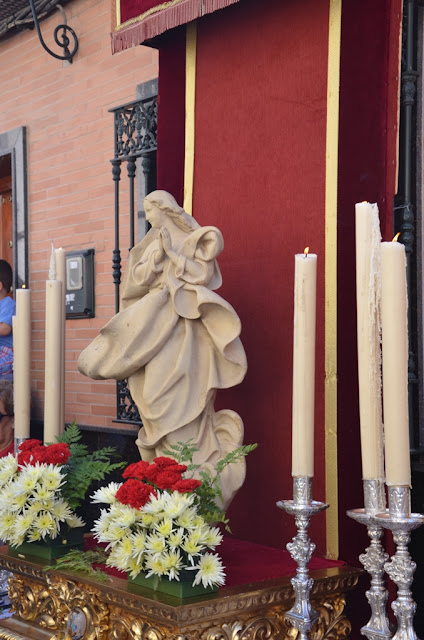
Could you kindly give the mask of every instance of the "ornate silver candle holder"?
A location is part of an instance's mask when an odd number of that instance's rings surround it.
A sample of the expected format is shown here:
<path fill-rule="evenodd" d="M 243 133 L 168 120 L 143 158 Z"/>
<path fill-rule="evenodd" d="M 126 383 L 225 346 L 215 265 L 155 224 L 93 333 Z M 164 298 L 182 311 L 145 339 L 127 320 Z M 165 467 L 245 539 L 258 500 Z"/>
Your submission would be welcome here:
<path fill-rule="evenodd" d="M 371 608 L 371 617 L 369 621 L 360 631 L 371 640 L 391 639 L 392 635 L 387 614 L 387 603 L 388 595 L 384 580 L 384 567 L 389 558 L 381 544 L 381 539 L 384 531 L 382 526 L 373 518 L 376 514 L 384 512 L 386 508 L 385 488 L 383 479 L 363 480 L 364 496 L 364 508 L 347 511 L 348 516 L 366 526 L 371 543 L 364 553 L 360 555 L 359 559 L 371 578 L 370 589 L 365 593 Z"/>
<path fill-rule="evenodd" d="M 18 455 L 19 450 L 19 446 L 29 438 L 15 437 L 14 440 L 14 449 L 15 455 Z"/>
<path fill-rule="evenodd" d="M 391 604 L 398 622 L 398 628 L 392 640 L 416 640 L 417 637 L 413 627 L 413 619 L 416 609 L 416 604 L 412 598 L 411 587 L 416 564 L 412 561 L 408 549 L 411 531 L 424 524 L 424 515 L 411 513 L 410 500 L 410 486 L 388 486 L 388 492 L 389 508 L 386 512 L 375 515 L 374 520 L 382 526 L 392 531 L 396 547 L 396 553 L 384 566 L 386 572 L 397 586 L 397 599 Z"/>
<path fill-rule="evenodd" d="M 293 477 L 293 500 L 286 500 L 277 502 L 277 506 L 295 517 L 295 521 L 298 533 L 286 547 L 292 557 L 296 561 L 298 566 L 296 576 L 291 579 L 295 594 L 295 602 L 293 606 L 286 614 L 286 620 L 290 621 L 292 625 L 298 629 L 300 640 L 307 640 L 307 635 L 319 615 L 312 607 L 310 601 L 310 592 L 314 581 L 309 576 L 308 564 L 315 549 L 315 544 L 310 539 L 307 533 L 311 517 L 326 509 L 330 505 L 312 500 L 312 478 L 304 476 Z"/>

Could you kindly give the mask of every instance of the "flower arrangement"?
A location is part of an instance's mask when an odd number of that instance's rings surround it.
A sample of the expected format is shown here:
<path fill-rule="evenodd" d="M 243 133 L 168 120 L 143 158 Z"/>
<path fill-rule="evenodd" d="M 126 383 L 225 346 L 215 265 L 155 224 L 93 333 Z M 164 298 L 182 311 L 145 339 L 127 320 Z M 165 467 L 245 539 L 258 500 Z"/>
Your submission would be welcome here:
<path fill-rule="evenodd" d="M 79 443 L 81 435 L 74 422 L 60 437 L 59 442 L 45 446 L 39 440 L 31 439 L 25 440 L 19 447 L 19 451 L 16 457 L 11 454 L 0 459 L 0 538 L 6 541 L 13 547 L 17 547 L 26 542 L 37 542 L 48 539 L 54 539 L 72 529 L 83 527 L 85 523 L 75 512 L 76 507 L 80 506 L 91 483 L 95 479 L 102 480 L 109 471 L 122 467 L 122 463 L 110 463 L 109 458 L 113 450 L 108 448 L 89 454 L 86 446 Z"/>
<path fill-rule="evenodd" d="M 250 445 L 237 449 L 229 454 L 215 466 L 215 476 L 205 471 L 200 472 L 200 481 L 190 476 L 199 466 L 192 464 L 193 453 L 197 450 L 190 442 L 174 444 L 171 451 L 163 452 L 170 455 L 157 457 L 150 464 L 145 461 L 130 464 L 123 473 L 124 483 L 112 483 L 96 491 L 92 497 L 93 502 L 108 504 L 108 509 L 102 509 L 99 519 L 94 524 L 93 532 L 99 542 L 107 543 L 106 549 L 110 551 L 106 564 L 129 573 L 130 578 L 136 578 L 142 571 L 146 578 L 154 577 L 157 583 L 162 579 L 179 581 L 184 574 L 191 576 L 193 586 L 202 584 L 204 588 L 222 586 L 225 582 L 225 572 L 220 558 L 214 551 L 222 540 L 222 534 L 213 522 L 229 523 L 218 503 L 220 495 L 219 476 L 225 466 L 245 455 L 257 445 Z"/>

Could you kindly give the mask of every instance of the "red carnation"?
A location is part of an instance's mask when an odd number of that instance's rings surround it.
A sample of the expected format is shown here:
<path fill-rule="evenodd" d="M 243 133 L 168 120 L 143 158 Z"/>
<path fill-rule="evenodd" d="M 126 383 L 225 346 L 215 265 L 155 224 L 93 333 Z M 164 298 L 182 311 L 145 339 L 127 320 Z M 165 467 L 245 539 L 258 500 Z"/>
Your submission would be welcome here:
<path fill-rule="evenodd" d="M 68 445 L 64 443 L 56 443 L 49 446 L 45 448 L 43 459 L 41 461 L 47 464 L 66 464 L 70 456 L 70 453 Z"/>
<path fill-rule="evenodd" d="M 122 475 L 124 479 L 133 478 L 137 478 L 141 480 L 145 478 L 146 469 L 150 466 L 148 462 L 144 461 L 138 461 L 140 462 L 130 464 L 124 471 Z"/>
<path fill-rule="evenodd" d="M 26 451 L 30 450 L 36 447 L 38 447 L 42 444 L 41 440 L 33 439 L 27 439 L 19 445 L 19 451 L 23 452 Z"/>
<path fill-rule="evenodd" d="M 147 503 L 153 493 L 156 497 L 156 493 L 153 488 L 135 479 L 129 479 L 119 488 L 116 494 L 116 498 L 123 504 L 126 504 L 134 508 L 139 509 Z"/>
<path fill-rule="evenodd" d="M 181 477 L 180 473 L 173 473 L 173 467 L 171 467 L 170 470 L 165 470 L 160 472 L 157 476 L 155 482 L 156 486 L 160 489 L 171 489 L 177 482 L 181 481 Z"/>
<path fill-rule="evenodd" d="M 153 462 L 157 464 L 158 466 L 162 467 L 166 467 L 176 465 L 178 464 L 177 461 L 171 458 L 165 456 L 162 456 L 154 458 Z"/>
<path fill-rule="evenodd" d="M 31 450 L 23 451 L 18 454 L 18 465 L 22 466 L 26 464 L 29 465 L 34 466 L 37 462 L 40 463 L 44 462 L 44 458 L 46 447 L 42 446 L 35 446 Z"/>
<path fill-rule="evenodd" d="M 145 478 L 150 482 L 155 483 L 156 481 L 157 476 L 162 470 L 158 465 L 154 464 L 150 464 L 146 470 L 145 471 Z"/>
<path fill-rule="evenodd" d="M 170 470 L 171 471 L 174 473 L 175 473 L 179 472 L 180 474 L 184 473 L 187 469 L 187 466 L 182 464 L 178 464 L 171 467 Z"/>
<path fill-rule="evenodd" d="M 202 484 L 201 481 L 194 479 L 181 479 L 172 486 L 172 490 L 175 490 L 181 493 L 191 492 L 198 488 Z"/>

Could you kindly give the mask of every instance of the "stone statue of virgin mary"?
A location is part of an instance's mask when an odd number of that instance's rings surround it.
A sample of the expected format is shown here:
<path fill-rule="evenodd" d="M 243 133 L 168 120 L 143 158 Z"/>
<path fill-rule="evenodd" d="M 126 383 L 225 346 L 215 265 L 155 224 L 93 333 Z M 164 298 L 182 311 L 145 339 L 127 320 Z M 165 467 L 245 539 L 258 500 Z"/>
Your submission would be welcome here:
<path fill-rule="evenodd" d="M 77 368 L 84 374 L 95 379 L 127 379 L 132 397 L 138 408 L 143 424 L 136 442 L 143 460 L 150 461 L 174 443 L 192 439 L 198 450 L 193 461 L 211 472 L 215 463 L 243 442 L 243 424 L 239 415 L 231 410 L 213 411 L 216 391 L 234 386 L 243 380 L 247 369 L 246 357 L 240 338 L 241 325 L 235 309 L 214 291 L 221 286 L 222 280 L 216 258 L 223 249 L 222 233 L 213 226 L 202 227 L 178 205 L 173 196 L 164 191 L 154 191 L 144 199 L 146 216 L 152 227 L 141 242 L 131 250 L 123 282 L 120 310 L 106 325 L 94 340 L 80 355 Z M 223 505 L 227 506 L 244 481 L 246 464 L 243 459 L 226 467 L 222 479 Z"/>

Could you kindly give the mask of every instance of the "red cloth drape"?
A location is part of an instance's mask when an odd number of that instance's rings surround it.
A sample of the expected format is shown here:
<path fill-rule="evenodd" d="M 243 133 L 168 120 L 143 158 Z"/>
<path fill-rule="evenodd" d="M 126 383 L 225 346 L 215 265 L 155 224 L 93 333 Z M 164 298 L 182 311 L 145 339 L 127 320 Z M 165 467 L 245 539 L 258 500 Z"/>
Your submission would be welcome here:
<path fill-rule="evenodd" d="M 112 52 L 115 53 L 140 44 L 180 25 L 185 24 L 207 14 L 231 5 L 240 0 L 171 0 L 158 2 L 157 0 L 118 0 L 120 11 L 120 21 L 112 35 Z"/>

